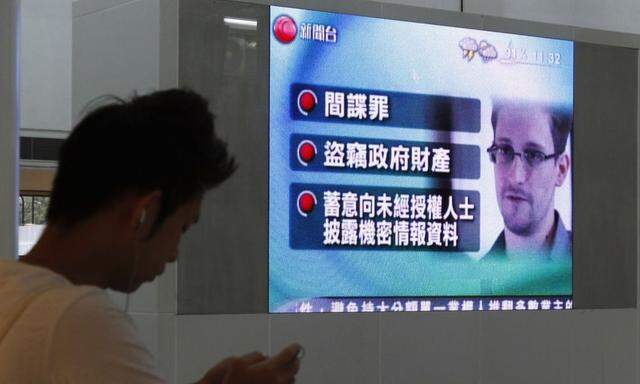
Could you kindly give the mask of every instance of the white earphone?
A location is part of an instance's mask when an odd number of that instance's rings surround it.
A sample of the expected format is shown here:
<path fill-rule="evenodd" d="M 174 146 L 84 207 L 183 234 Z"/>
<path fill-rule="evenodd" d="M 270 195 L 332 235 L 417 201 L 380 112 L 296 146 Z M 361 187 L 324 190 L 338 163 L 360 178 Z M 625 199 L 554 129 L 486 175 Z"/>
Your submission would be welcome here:
<path fill-rule="evenodd" d="M 134 253 L 133 263 L 131 269 L 131 275 L 129 281 L 129 288 L 126 294 L 125 303 L 123 310 L 125 313 L 128 312 L 129 306 L 129 296 L 130 292 L 128 292 L 133 284 L 138 260 L 138 254 Z M 146 220 L 146 209 L 143 209 L 141 215 L 139 219 L 139 225 L 142 225 Z"/>

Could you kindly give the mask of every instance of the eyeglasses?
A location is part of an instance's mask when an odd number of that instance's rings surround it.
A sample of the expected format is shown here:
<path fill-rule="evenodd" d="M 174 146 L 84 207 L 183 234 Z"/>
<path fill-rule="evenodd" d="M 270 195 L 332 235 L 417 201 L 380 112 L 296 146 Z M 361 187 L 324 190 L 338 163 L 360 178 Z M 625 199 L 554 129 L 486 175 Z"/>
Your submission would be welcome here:
<path fill-rule="evenodd" d="M 551 154 L 546 154 L 540 151 L 532 149 L 526 149 L 522 152 L 515 152 L 511 146 L 507 145 L 500 145 L 494 144 L 487 149 L 492 162 L 501 165 L 511 165 L 514 160 L 515 156 L 519 156 L 529 168 L 533 169 L 537 167 L 542 163 L 552 158 L 555 158 L 560 155 L 555 153 Z"/>

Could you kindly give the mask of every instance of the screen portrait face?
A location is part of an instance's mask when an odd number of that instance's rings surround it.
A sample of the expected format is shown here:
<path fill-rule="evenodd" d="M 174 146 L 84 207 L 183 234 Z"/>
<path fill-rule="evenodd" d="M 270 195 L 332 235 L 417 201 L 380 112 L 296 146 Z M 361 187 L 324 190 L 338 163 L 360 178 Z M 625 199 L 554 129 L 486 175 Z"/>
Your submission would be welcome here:
<path fill-rule="evenodd" d="M 505 158 L 495 162 L 495 181 L 499 207 L 507 228 L 516 234 L 524 236 L 534 233 L 543 220 L 553 213 L 554 192 L 562 173 L 561 167 L 555 157 L 546 157 L 554 153 L 554 144 L 551 132 L 551 118 L 548 112 L 541 108 L 531 109 L 524 107 L 504 107 L 499 111 L 495 130 L 495 143 L 499 152 L 508 152 L 504 154 L 497 154 Z"/>

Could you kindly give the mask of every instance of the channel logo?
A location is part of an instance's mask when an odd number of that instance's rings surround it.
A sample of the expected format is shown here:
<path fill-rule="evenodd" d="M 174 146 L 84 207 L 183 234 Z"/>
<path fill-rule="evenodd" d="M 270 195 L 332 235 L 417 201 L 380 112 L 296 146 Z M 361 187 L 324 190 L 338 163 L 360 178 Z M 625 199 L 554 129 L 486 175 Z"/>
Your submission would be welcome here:
<path fill-rule="evenodd" d="M 292 42 L 295 38 L 297 34 L 297 26 L 295 20 L 289 16 L 285 15 L 280 15 L 282 16 L 277 17 L 274 23 L 273 28 L 273 32 L 276 38 L 282 43 L 287 44 Z"/>
<path fill-rule="evenodd" d="M 298 37 L 302 40 L 325 43 L 335 44 L 338 40 L 338 32 L 335 26 L 329 25 L 305 22 L 302 22 L 298 25 L 294 19 L 287 15 L 280 15 L 275 20 L 273 24 L 273 34 L 280 43 L 287 44 L 291 43 Z"/>

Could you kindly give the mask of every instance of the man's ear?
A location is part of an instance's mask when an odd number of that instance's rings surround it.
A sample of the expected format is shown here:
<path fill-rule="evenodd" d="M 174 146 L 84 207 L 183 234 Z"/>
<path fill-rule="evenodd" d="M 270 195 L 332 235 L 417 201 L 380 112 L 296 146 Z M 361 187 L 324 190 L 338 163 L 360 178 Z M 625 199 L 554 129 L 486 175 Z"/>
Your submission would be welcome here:
<path fill-rule="evenodd" d="M 562 186 L 571 166 L 571 161 L 568 155 L 565 153 L 558 157 L 557 164 L 557 173 L 555 186 L 558 187 Z"/>
<path fill-rule="evenodd" d="M 145 240 L 150 237 L 159 218 L 160 209 L 162 201 L 162 191 L 156 190 L 136 197 L 131 216 L 130 217 L 130 227 L 134 230 L 136 239 L 141 240 Z"/>

